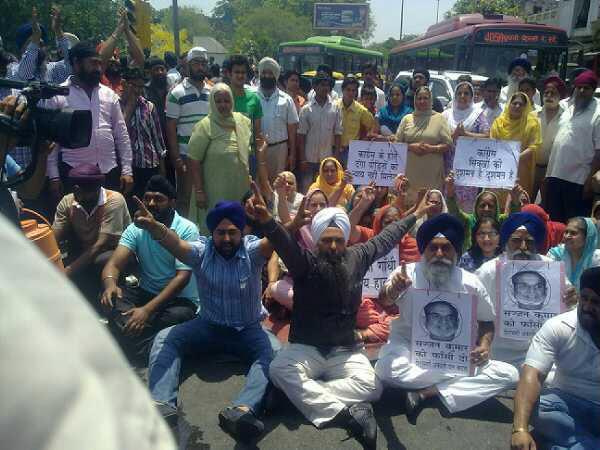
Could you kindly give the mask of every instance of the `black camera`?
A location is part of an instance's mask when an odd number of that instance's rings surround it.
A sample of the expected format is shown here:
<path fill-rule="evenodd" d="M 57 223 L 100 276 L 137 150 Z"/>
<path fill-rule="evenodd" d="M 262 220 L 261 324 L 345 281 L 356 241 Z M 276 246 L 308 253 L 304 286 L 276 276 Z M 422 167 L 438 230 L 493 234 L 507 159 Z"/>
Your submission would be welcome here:
<path fill-rule="evenodd" d="M 21 90 L 19 94 L 27 99 L 27 104 L 31 119 L 24 122 L 17 121 L 6 115 L 0 113 L 0 131 L 11 132 L 19 137 L 18 145 L 31 147 L 36 139 L 53 141 L 66 148 L 78 148 L 90 146 L 92 127 L 92 116 L 90 110 L 75 110 L 68 108 L 60 110 L 46 109 L 37 105 L 40 100 L 47 99 L 60 95 L 65 96 L 69 94 L 69 87 L 48 84 L 44 82 L 22 82 L 4 79 L 0 79 L 0 87 L 17 89 Z"/>

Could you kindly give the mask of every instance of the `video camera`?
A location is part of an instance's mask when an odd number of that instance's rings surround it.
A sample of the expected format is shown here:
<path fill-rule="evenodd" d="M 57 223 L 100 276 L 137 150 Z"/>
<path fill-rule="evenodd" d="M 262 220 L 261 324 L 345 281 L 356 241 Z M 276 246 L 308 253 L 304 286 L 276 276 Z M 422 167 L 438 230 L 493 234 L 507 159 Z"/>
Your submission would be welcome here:
<path fill-rule="evenodd" d="M 0 79 L 0 88 L 11 88 L 20 90 L 20 95 L 26 98 L 30 119 L 24 122 L 12 118 L 4 114 L 0 114 L 0 132 L 16 134 L 19 138 L 18 145 L 25 146 L 31 146 L 33 155 L 36 156 L 36 146 L 42 140 L 53 141 L 66 148 L 77 148 L 89 146 L 92 128 L 92 116 L 90 110 L 75 110 L 68 108 L 61 110 L 46 109 L 38 106 L 39 100 L 48 99 L 60 95 L 65 96 L 69 94 L 69 88 L 37 81 L 23 82 L 4 79 Z"/>

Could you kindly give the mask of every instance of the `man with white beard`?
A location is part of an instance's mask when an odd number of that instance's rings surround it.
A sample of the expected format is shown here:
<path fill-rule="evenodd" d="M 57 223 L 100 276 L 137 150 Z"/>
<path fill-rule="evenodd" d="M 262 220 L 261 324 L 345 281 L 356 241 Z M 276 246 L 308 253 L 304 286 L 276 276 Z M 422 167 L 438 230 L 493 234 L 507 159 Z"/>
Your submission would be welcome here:
<path fill-rule="evenodd" d="M 512 95 L 519 91 L 519 83 L 524 79 L 530 75 L 532 69 L 531 64 L 527 59 L 519 57 L 513 60 L 508 67 L 508 84 L 501 89 L 499 102 L 505 104 L 510 99 Z M 541 100 L 539 92 L 536 90 L 535 94 L 533 97 L 533 103 L 536 105 L 541 105 Z"/>
<path fill-rule="evenodd" d="M 393 323 L 389 341 L 382 349 L 375 369 L 378 376 L 386 386 L 407 389 L 406 412 L 409 422 L 415 425 L 417 417 L 428 399 L 439 398 L 451 414 L 476 405 L 514 386 L 518 379 L 518 371 L 508 364 L 490 360 L 490 349 L 494 335 L 494 311 L 489 297 L 484 287 L 475 275 L 457 267 L 457 260 L 463 246 L 464 232 L 461 223 L 451 215 L 441 214 L 423 223 L 417 234 L 418 247 L 422 255 L 422 262 L 400 266 L 390 275 L 380 293 L 379 302 L 383 305 L 397 303 L 402 313 Z M 477 366 L 474 376 L 463 376 L 424 369 L 410 362 L 410 346 L 412 330 L 412 309 L 415 298 L 411 286 L 416 289 L 428 289 L 456 293 L 465 293 L 477 298 L 477 343 L 471 354 L 471 362 Z"/>
<path fill-rule="evenodd" d="M 538 249 L 543 247 L 546 234 L 545 224 L 537 216 L 527 213 L 515 213 L 510 215 L 501 228 L 500 247 L 505 249 L 503 254 L 483 264 L 475 273 L 486 289 L 495 309 L 500 300 L 497 295 L 497 262 L 503 260 L 524 260 L 553 261 L 549 258 L 538 253 Z M 530 344 L 530 340 L 516 340 L 498 336 L 493 340 L 492 351 L 495 359 L 508 363 L 519 369 L 524 362 Z M 575 290 L 565 278 L 567 287 L 563 296 L 563 302 L 569 305 L 575 304 L 577 300 L 577 295 Z"/>

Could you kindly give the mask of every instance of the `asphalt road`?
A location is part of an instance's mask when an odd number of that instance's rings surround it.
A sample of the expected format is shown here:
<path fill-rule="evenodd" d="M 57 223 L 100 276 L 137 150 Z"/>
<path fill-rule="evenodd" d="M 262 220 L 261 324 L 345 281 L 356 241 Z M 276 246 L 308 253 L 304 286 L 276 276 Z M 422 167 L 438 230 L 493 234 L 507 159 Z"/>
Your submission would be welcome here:
<path fill-rule="evenodd" d="M 317 430 L 288 402 L 283 402 L 273 414 L 264 418 L 266 433 L 254 446 L 247 446 L 237 443 L 218 426 L 218 412 L 233 400 L 244 383 L 245 366 L 227 357 L 214 356 L 187 363 L 180 392 L 180 403 L 182 412 L 176 432 L 180 450 L 262 449 L 267 450 L 324 449 L 359 449 L 363 448 L 353 439 L 344 440 L 347 435 L 344 429 L 331 429 Z M 407 422 L 403 409 L 404 396 L 400 391 L 385 390 L 382 399 L 374 406 L 379 430 L 378 448 L 396 450 L 410 449 L 437 450 L 498 449 L 506 450 L 509 445 L 512 416 L 512 393 L 490 400 L 462 414 L 450 417 L 444 412 L 435 407 L 426 409 L 420 414 L 416 427 Z"/>

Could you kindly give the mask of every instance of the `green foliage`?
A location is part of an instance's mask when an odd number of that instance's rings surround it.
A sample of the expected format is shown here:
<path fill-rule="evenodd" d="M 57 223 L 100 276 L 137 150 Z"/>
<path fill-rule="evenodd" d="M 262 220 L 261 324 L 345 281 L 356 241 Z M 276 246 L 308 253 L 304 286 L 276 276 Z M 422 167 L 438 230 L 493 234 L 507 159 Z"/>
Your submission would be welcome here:
<path fill-rule="evenodd" d="M 378 42 L 372 43 L 367 46 L 368 49 L 378 51 L 383 53 L 385 58 L 389 55 L 390 51 L 401 43 L 407 42 L 419 36 L 416 34 L 405 34 L 401 40 L 392 38 L 388 38 L 388 39 L 382 42 Z"/>
<path fill-rule="evenodd" d="M 452 9 L 446 15 L 446 17 L 461 14 L 480 13 L 485 15 L 492 14 L 498 14 L 511 15 L 515 16 L 519 14 L 520 5 L 518 0 L 457 0 Z"/>
<path fill-rule="evenodd" d="M 178 8 L 179 29 L 186 29 L 189 36 L 213 36 L 213 29 L 209 18 L 200 10 L 194 7 L 184 6 Z M 172 6 L 164 9 L 157 11 L 155 17 L 168 31 L 172 32 L 173 28 L 173 21 Z"/>
<path fill-rule="evenodd" d="M 112 0 L 62 0 L 58 3 L 62 12 L 64 31 L 73 33 L 83 40 L 91 40 L 98 42 L 112 33 L 117 23 L 119 6 L 123 3 Z M 53 36 L 50 29 L 50 10 L 51 2 L 47 0 L 43 2 L 32 0 L 0 0 L 0 31 L 6 48 L 10 51 L 16 52 L 15 43 L 15 33 L 17 28 L 25 23 L 30 22 L 33 6 L 37 7 L 40 23 L 45 26 L 49 33 L 50 43 L 53 47 Z"/>

